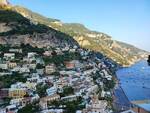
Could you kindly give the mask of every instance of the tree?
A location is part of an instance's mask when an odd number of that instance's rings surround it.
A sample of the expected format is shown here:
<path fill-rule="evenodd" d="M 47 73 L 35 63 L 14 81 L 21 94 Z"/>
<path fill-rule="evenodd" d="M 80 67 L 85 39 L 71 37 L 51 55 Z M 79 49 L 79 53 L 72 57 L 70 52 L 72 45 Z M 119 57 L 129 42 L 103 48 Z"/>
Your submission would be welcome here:
<path fill-rule="evenodd" d="M 115 86 L 115 81 L 114 80 L 108 81 L 108 80 L 104 83 L 105 87 L 105 91 L 107 91 L 114 88 Z"/>
<path fill-rule="evenodd" d="M 63 89 L 63 94 L 62 92 L 61 96 L 66 96 L 74 94 L 74 89 L 70 86 L 65 86 Z"/>
<path fill-rule="evenodd" d="M 26 106 L 21 109 L 19 109 L 17 113 L 36 113 L 39 109 L 38 105 L 28 104 Z"/>
<path fill-rule="evenodd" d="M 66 106 L 65 113 L 76 113 L 76 110 L 80 110 L 86 107 L 85 106 L 85 105 L 82 104 L 83 100 L 82 102 L 82 97 L 78 97 L 76 101 L 66 102 L 65 104 Z"/>
<path fill-rule="evenodd" d="M 48 85 L 46 84 L 39 84 L 36 86 L 36 90 L 39 96 L 42 97 L 46 96 L 46 90 L 48 87 Z"/>
<path fill-rule="evenodd" d="M 12 85 L 10 84 L 13 84 L 17 82 L 26 82 L 27 78 L 22 75 L 22 74 L 15 72 L 11 75 L 1 76 L 0 77 L 0 82 L 3 83 L 2 86 L 4 88 L 8 88 Z"/>
<path fill-rule="evenodd" d="M 43 69 L 45 67 L 41 64 L 39 63 L 36 65 L 36 69 Z"/>

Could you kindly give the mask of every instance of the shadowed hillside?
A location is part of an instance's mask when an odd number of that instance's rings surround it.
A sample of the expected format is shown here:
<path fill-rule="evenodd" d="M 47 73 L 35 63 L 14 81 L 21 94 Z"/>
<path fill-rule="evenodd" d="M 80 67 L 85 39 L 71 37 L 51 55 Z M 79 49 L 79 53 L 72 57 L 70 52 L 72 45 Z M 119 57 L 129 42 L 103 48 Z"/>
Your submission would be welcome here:
<path fill-rule="evenodd" d="M 16 44 L 25 43 L 29 43 L 32 45 L 41 47 L 44 46 L 56 46 L 56 42 L 58 46 L 71 45 L 78 44 L 76 42 L 71 36 L 67 35 L 66 34 L 59 31 L 54 30 L 54 29 L 39 23 L 33 22 L 28 19 L 24 17 L 20 14 L 16 12 L 9 10 L 0 10 L 0 37 L 1 43 L 7 43 Z"/>

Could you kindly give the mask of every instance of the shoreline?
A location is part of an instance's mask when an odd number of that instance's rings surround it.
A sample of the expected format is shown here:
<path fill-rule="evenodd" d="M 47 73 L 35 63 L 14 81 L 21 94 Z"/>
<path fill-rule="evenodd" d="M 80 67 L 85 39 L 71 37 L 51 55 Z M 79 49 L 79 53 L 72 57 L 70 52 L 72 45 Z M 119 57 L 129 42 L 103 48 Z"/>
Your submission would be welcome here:
<path fill-rule="evenodd" d="M 122 110 L 127 110 L 132 109 L 133 106 L 132 101 L 130 101 L 126 94 L 126 93 L 122 87 L 121 80 L 118 78 L 117 73 L 114 75 L 116 80 L 116 84 L 113 90 L 113 105 L 116 111 L 119 112 L 124 111 Z M 130 68 L 130 66 L 128 67 L 121 67 L 118 69 L 117 70 L 125 68 Z M 140 61 L 144 61 L 145 64 L 146 62 L 144 58 L 143 60 Z M 121 73 L 124 74 L 126 73 Z M 137 61 L 136 63 L 138 63 Z"/>
<path fill-rule="evenodd" d="M 113 98 L 113 108 L 114 108 L 116 112 L 120 112 L 125 110 L 129 110 L 130 109 L 132 104 L 131 103 L 128 98 L 121 86 L 120 81 L 117 76 L 116 74 L 114 75 L 116 80 L 116 84 L 113 90 L 113 96 L 112 94 Z"/>
<path fill-rule="evenodd" d="M 126 95 L 124 91 L 119 83 L 120 82 L 118 82 L 115 87 L 113 91 L 113 107 L 114 107 L 116 111 L 121 112 L 119 111 L 129 110 L 131 107 L 131 103 Z"/>

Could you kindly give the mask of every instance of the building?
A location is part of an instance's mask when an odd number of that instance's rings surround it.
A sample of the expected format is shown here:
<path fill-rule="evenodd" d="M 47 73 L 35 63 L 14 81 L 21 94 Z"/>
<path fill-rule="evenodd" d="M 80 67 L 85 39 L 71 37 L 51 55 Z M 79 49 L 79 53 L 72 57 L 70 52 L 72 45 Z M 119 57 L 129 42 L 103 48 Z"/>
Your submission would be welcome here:
<path fill-rule="evenodd" d="M 88 113 L 107 113 L 106 108 L 107 106 L 107 102 L 104 100 L 99 100 L 97 95 L 94 95 L 92 98 L 90 103 L 86 105 L 86 111 L 88 111 Z"/>
<path fill-rule="evenodd" d="M 29 73 L 30 71 L 31 70 L 27 67 L 21 67 L 20 69 L 19 67 L 19 72 L 22 73 Z"/>
<path fill-rule="evenodd" d="M 27 97 L 23 98 L 11 99 L 10 104 L 13 105 L 20 106 L 24 106 L 30 103 L 31 103 L 31 97 Z"/>
<path fill-rule="evenodd" d="M 44 73 L 44 68 L 42 69 L 37 69 L 36 67 L 36 71 L 39 75 L 43 75 Z"/>
<path fill-rule="evenodd" d="M 56 71 L 56 67 L 55 64 L 50 64 L 46 66 L 45 69 L 45 73 L 47 74 L 51 74 L 55 72 Z"/>
<path fill-rule="evenodd" d="M 59 98 L 61 97 L 57 94 L 53 94 L 53 95 L 41 98 L 40 100 L 40 104 L 39 102 L 41 108 L 43 109 L 47 109 L 48 108 L 48 104 L 53 101 L 61 99 Z"/>
<path fill-rule="evenodd" d="M 17 63 L 15 62 L 9 62 L 8 64 L 8 68 L 10 68 L 11 69 L 16 67 L 17 65 Z"/>
<path fill-rule="evenodd" d="M 18 98 L 16 99 L 11 99 L 9 103 L 12 105 L 20 106 L 22 102 L 22 98 Z"/>
<path fill-rule="evenodd" d="M 57 88 L 56 87 L 52 87 L 46 90 L 48 96 L 50 96 L 54 94 L 56 94 L 57 90 Z"/>
<path fill-rule="evenodd" d="M 60 48 L 56 48 L 55 53 L 56 51 L 57 55 L 62 55 L 63 54 Z"/>
<path fill-rule="evenodd" d="M 41 113 L 65 113 L 63 111 L 65 110 L 62 109 L 49 109 L 41 111 Z"/>
<path fill-rule="evenodd" d="M 27 56 L 29 58 L 35 58 L 36 53 L 34 52 L 29 52 Z"/>
<path fill-rule="evenodd" d="M 5 113 L 17 113 L 17 106 L 15 105 L 8 105 L 7 107 L 6 105 L 6 110 L 7 112 Z"/>
<path fill-rule="evenodd" d="M 53 56 L 51 55 L 52 51 L 46 51 L 42 54 L 45 56 Z"/>
<path fill-rule="evenodd" d="M 134 104 L 134 106 L 132 110 L 137 113 L 150 113 L 150 101 L 148 101 L 150 100 L 146 101 L 133 102 Z"/>
<path fill-rule="evenodd" d="M 24 88 L 9 88 L 9 97 L 14 98 L 22 98 L 27 94 L 27 90 Z"/>
<path fill-rule="evenodd" d="M 67 61 L 66 60 L 65 65 L 67 69 L 71 69 L 75 68 L 75 62 L 73 61 Z"/>
<path fill-rule="evenodd" d="M 94 86 L 89 86 L 91 87 L 87 88 L 88 94 L 92 94 L 94 92 L 98 91 L 98 86 L 96 85 L 92 85 Z"/>
<path fill-rule="evenodd" d="M 12 75 L 12 72 L 0 72 L 0 76 L 8 75 Z"/>
<path fill-rule="evenodd" d="M 27 81 L 32 82 L 37 82 L 40 78 L 39 74 L 35 73 L 33 73 L 31 78 L 27 78 Z"/>
<path fill-rule="evenodd" d="M 7 63 L 1 63 L 0 65 L 0 69 L 8 69 L 8 67 Z"/>
<path fill-rule="evenodd" d="M 61 100 L 66 101 L 72 101 L 77 100 L 77 96 L 76 95 L 72 95 L 70 96 L 62 97 Z"/>
<path fill-rule="evenodd" d="M 68 85 L 69 81 L 68 83 L 68 80 L 62 77 L 60 78 L 59 79 L 59 80 L 54 83 L 54 86 L 59 90 L 57 91 L 62 92 L 63 91 L 63 87 Z"/>
<path fill-rule="evenodd" d="M 36 90 L 36 86 L 37 84 L 32 82 L 28 82 L 28 80 L 25 84 L 25 87 L 26 85 L 27 89 Z"/>
<path fill-rule="evenodd" d="M 20 53 L 22 53 L 22 49 L 9 49 L 9 52 Z"/>
<path fill-rule="evenodd" d="M 136 113 L 132 110 L 129 110 L 121 112 L 122 113 Z"/>
<path fill-rule="evenodd" d="M 29 69 L 36 69 L 36 63 L 31 63 L 29 64 L 28 65 Z"/>
<path fill-rule="evenodd" d="M 77 50 L 74 48 L 70 49 L 69 48 L 69 52 L 75 52 Z"/>
<path fill-rule="evenodd" d="M 66 48 L 62 48 L 63 53 L 65 51 L 69 51 L 69 46 L 64 47 Z"/>
<path fill-rule="evenodd" d="M 8 97 L 9 91 L 8 89 L 0 89 L 0 99 L 3 98 Z"/>
<path fill-rule="evenodd" d="M 8 60 L 12 60 L 15 59 L 15 53 L 4 53 L 4 59 Z"/>

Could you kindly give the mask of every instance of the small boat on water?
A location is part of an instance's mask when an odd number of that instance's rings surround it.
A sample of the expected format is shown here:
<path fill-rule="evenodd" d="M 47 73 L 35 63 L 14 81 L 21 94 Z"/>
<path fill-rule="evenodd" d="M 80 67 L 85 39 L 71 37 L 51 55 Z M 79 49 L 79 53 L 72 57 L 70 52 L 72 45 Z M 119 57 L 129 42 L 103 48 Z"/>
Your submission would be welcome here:
<path fill-rule="evenodd" d="M 149 66 L 150 64 L 150 54 L 148 57 L 147 63 L 148 61 Z"/>

